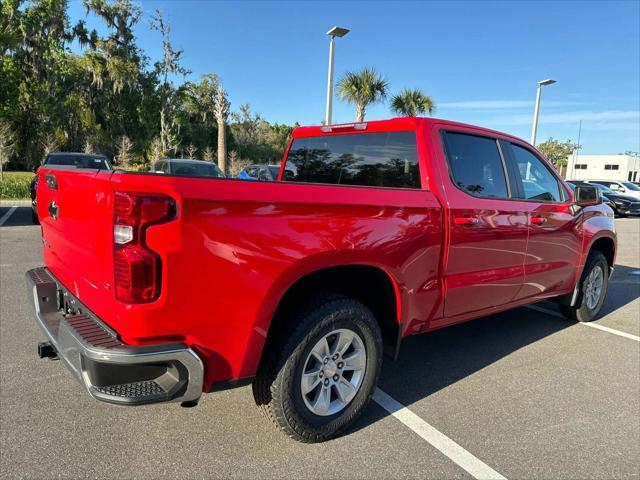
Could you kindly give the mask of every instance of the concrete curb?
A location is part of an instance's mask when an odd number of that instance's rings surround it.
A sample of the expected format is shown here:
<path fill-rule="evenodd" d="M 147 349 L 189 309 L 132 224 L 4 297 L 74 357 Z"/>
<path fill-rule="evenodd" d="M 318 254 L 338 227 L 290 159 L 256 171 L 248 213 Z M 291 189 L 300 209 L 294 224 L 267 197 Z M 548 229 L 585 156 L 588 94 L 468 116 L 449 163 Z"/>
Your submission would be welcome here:
<path fill-rule="evenodd" d="M 0 200 L 0 206 L 31 206 L 31 201 L 28 199 L 15 200 L 7 199 L 4 199 Z"/>

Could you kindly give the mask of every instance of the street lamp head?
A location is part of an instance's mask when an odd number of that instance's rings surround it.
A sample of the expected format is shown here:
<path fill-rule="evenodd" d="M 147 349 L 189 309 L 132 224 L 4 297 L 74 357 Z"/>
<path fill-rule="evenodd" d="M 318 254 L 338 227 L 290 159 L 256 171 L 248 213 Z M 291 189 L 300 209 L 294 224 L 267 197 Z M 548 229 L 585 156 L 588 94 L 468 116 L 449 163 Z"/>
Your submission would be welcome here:
<path fill-rule="evenodd" d="M 550 85 L 554 83 L 556 83 L 556 81 L 551 79 L 547 79 L 540 81 L 537 83 L 541 86 L 545 86 Z"/>
<path fill-rule="evenodd" d="M 342 37 L 346 35 L 350 30 L 342 27 L 335 26 L 329 30 L 326 34 L 331 36 L 334 37 Z"/>

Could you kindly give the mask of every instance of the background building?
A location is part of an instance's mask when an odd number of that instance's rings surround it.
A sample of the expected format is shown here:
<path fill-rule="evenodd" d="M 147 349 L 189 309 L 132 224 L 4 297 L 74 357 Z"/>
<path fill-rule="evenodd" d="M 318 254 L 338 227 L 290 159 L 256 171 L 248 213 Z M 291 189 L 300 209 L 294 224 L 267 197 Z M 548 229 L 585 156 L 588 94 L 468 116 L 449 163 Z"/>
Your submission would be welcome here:
<path fill-rule="evenodd" d="M 615 155 L 587 155 L 575 154 L 568 158 L 567 167 L 565 178 L 569 179 L 584 180 L 594 180 L 599 179 L 629 181 L 640 181 L 640 156 L 636 155 L 621 154 Z"/>

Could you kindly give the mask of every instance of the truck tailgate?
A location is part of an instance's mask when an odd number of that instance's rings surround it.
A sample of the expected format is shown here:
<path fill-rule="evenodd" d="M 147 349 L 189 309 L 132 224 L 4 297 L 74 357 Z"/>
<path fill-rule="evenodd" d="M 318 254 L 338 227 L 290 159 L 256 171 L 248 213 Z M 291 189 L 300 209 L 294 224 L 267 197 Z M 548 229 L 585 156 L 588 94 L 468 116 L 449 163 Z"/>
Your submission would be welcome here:
<path fill-rule="evenodd" d="M 64 285 L 70 291 L 97 314 L 107 321 L 112 315 L 113 294 L 112 285 L 113 244 L 112 207 L 113 196 L 109 181 L 112 172 L 83 169 L 59 169 L 42 167 L 38 172 L 37 202 L 38 214 L 42 227 L 45 264 Z"/>

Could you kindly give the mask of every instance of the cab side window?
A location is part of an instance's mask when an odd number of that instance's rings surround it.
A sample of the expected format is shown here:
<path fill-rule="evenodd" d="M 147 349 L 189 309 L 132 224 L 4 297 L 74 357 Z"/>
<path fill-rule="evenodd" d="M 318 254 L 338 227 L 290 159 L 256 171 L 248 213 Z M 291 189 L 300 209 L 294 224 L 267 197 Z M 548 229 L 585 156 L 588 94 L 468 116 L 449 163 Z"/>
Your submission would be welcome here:
<path fill-rule="evenodd" d="M 457 187 L 470 195 L 487 198 L 501 198 L 505 199 L 509 197 L 504 167 L 496 139 L 492 138 L 453 132 L 446 132 L 445 137 L 446 150 L 451 178 Z"/>
<path fill-rule="evenodd" d="M 562 192 L 558 180 L 551 172 L 544 162 L 528 150 L 515 144 L 511 144 L 513 155 L 522 183 L 525 199 L 543 202 L 559 202 L 563 200 Z"/>

